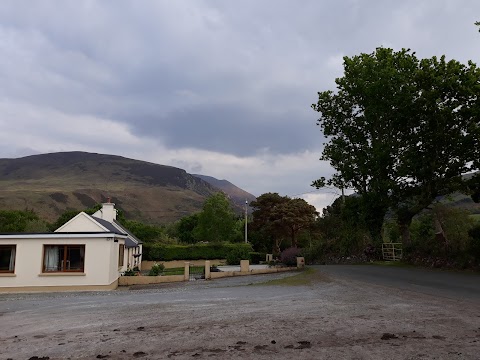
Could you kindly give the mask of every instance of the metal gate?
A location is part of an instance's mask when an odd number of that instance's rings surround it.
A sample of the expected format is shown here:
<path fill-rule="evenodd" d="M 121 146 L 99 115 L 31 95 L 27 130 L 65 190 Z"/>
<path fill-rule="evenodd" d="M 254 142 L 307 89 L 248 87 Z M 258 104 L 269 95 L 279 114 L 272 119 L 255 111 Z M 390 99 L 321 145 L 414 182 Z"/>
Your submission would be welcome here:
<path fill-rule="evenodd" d="M 384 260 L 397 261 L 402 259 L 403 252 L 402 247 L 402 243 L 383 243 L 382 246 L 382 252 L 383 258 Z"/>
<path fill-rule="evenodd" d="M 190 264 L 189 269 L 189 280 L 191 281 L 200 280 L 204 280 L 205 278 L 205 268 L 202 266 L 197 266 Z"/>

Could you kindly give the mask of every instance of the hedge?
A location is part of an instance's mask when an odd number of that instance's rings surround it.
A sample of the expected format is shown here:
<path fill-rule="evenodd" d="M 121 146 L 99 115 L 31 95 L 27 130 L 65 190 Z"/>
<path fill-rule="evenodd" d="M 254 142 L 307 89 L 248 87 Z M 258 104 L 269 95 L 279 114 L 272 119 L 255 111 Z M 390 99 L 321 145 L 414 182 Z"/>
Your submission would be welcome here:
<path fill-rule="evenodd" d="M 250 258 L 251 264 L 258 264 L 261 262 L 266 261 L 266 253 L 256 252 L 250 252 Z"/>
<path fill-rule="evenodd" d="M 243 243 L 235 244 L 226 243 L 206 244 L 178 245 L 152 244 L 143 243 L 143 260 L 156 261 L 187 260 L 201 260 L 224 259 L 232 252 L 244 252 L 248 253 L 252 251 L 251 245 Z"/>

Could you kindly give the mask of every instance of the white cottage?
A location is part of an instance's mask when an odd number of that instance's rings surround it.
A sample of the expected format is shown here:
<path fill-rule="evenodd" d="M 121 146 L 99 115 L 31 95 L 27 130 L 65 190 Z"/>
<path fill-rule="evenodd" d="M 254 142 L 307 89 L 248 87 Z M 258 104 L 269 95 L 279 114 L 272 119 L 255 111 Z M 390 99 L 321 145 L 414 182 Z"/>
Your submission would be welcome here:
<path fill-rule="evenodd" d="M 116 288 L 120 274 L 128 268 L 141 264 L 142 243 L 116 221 L 116 211 L 113 203 L 106 203 L 98 212 L 91 216 L 83 212 L 79 214 L 58 229 L 54 233 L 28 234 L 0 234 L 0 292 L 80 290 L 108 290 Z"/>

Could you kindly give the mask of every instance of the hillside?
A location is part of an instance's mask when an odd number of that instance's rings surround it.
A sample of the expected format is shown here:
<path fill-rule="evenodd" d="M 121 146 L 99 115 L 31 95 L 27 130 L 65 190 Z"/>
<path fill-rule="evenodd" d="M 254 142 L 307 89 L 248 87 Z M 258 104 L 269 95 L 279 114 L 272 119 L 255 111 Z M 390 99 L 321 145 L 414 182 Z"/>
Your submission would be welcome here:
<path fill-rule="evenodd" d="M 80 152 L 64 152 L 29 156 L 15 159 L 0 159 L 0 209 L 33 209 L 43 218 L 52 222 L 63 212 L 68 209 L 83 209 L 104 201 L 109 197 L 124 211 L 127 218 L 154 224 L 168 223 L 200 210 L 205 198 L 220 190 L 200 178 L 194 176 L 181 169 L 117 156 Z"/>
<path fill-rule="evenodd" d="M 234 203 L 236 205 L 241 208 L 244 208 L 246 200 L 249 203 L 257 199 L 255 196 L 247 192 L 226 180 L 220 180 L 213 177 L 204 175 L 196 174 L 192 174 L 192 175 L 201 179 L 205 181 L 214 187 L 219 189 L 228 194 L 230 198 Z"/>

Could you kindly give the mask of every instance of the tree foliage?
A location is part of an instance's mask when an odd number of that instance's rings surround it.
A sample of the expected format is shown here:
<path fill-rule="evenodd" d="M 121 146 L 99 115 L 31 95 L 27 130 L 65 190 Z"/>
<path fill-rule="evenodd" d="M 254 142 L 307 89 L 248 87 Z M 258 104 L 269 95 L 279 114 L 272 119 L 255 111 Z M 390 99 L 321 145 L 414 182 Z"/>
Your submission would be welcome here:
<path fill-rule="evenodd" d="M 329 180 L 322 178 L 312 184 L 317 187 L 328 185 L 353 188 L 361 197 L 365 208 L 375 210 L 370 227 L 378 237 L 387 209 L 393 209 L 403 230 L 403 239 L 409 242 L 408 227 L 413 217 L 432 202 L 438 195 L 448 193 L 465 185 L 461 174 L 479 169 L 480 120 L 480 71 L 471 61 L 466 66 L 454 60 L 446 61 L 445 57 L 417 60 L 415 53 L 405 49 L 395 52 L 391 49 L 379 48 L 373 53 L 344 58 L 344 76 L 336 80 L 337 92 L 327 91 L 318 93 L 319 101 L 311 106 L 321 114 L 318 124 L 327 138 L 321 160 L 328 160 L 336 172 Z"/>
<path fill-rule="evenodd" d="M 176 234 L 179 240 L 183 243 L 192 244 L 198 241 L 194 236 L 194 230 L 198 224 L 199 214 L 191 214 L 193 215 L 186 216 L 179 220 L 176 224 Z"/>
<path fill-rule="evenodd" d="M 230 241 L 234 238 L 235 230 L 235 215 L 230 203 L 226 196 L 222 191 L 209 197 L 205 202 L 202 211 L 198 216 L 198 223 L 194 231 L 194 237 L 199 241 L 217 242 Z"/>
<path fill-rule="evenodd" d="M 273 245 L 273 253 L 280 254 L 280 247 L 282 239 L 289 239 L 291 246 L 295 247 L 298 245 L 297 236 L 301 230 L 306 229 L 314 223 L 315 219 L 318 214 L 315 208 L 302 199 L 292 199 L 285 196 L 281 196 L 277 193 L 267 193 L 260 196 L 250 204 L 254 209 L 252 214 L 253 218 L 252 226 L 254 230 L 262 233 L 268 243 Z"/>
<path fill-rule="evenodd" d="M 21 210 L 0 210 L 0 232 L 8 233 L 23 232 L 45 232 L 48 230 L 47 223 L 39 218 L 35 212 L 31 210 L 19 211 Z"/>

